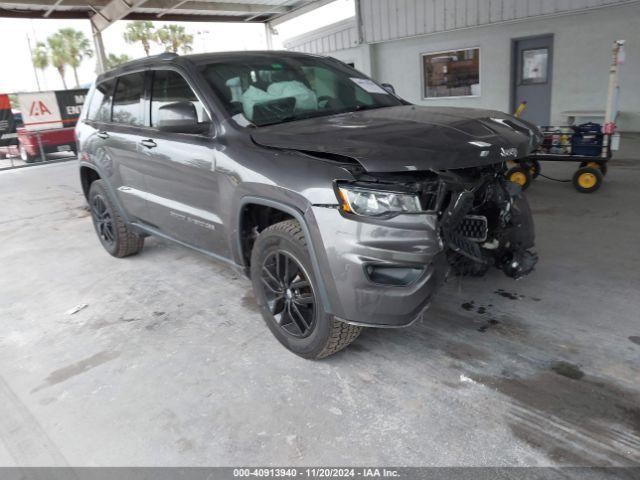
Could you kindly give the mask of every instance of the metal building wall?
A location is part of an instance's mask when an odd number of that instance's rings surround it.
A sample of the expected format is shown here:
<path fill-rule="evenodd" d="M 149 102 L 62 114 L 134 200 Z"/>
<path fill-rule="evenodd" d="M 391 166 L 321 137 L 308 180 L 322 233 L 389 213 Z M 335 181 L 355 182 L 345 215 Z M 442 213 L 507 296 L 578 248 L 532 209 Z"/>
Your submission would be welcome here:
<path fill-rule="evenodd" d="M 559 15 L 585 9 L 593 9 L 616 4 L 636 3 L 638 0 L 360 0 L 360 7 L 364 40 L 368 44 L 420 35 L 442 32 L 550 15 Z"/>
<path fill-rule="evenodd" d="M 343 50 L 358 46 L 358 33 L 356 23 L 354 18 L 350 18 L 324 28 L 319 29 L 307 34 L 292 38 L 284 42 L 284 47 L 288 50 L 292 50 L 306 53 L 317 54 L 321 54 Z"/>

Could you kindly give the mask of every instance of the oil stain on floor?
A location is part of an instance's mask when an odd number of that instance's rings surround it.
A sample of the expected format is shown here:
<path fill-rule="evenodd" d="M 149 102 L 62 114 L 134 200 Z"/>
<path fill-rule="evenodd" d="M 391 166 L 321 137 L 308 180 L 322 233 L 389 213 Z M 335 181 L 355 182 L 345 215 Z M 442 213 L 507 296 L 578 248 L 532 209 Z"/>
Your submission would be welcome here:
<path fill-rule="evenodd" d="M 582 379 L 584 377 L 584 373 L 579 366 L 563 361 L 560 361 L 552 363 L 551 370 L 558 374 L 571 379 L 578 380 Z"/>
<path fill-rule="evenodd" d="M 633 465 L 640 463 L 640 396 L 636 393 L 602 379 L 589 377 L 578 366 L 565 362 L 553 362 L 549 368 L 527 377 L 491 377 L 479 375 L 468 375 L 474 380 L 511 398 L 512 406 L 506 414 L 506 419 L 515 437 L 538 449 L 544 451 L 551 460 L 558 463 L 584 466 Z"/>
<path fill-rule="evenodd" d="M 48 376 L 41 385 L 33 389 L 30 393 L 35 393 L 47 387 L 61 383 L 73 377 L 86 372 L 98 366 L 108 362 L 118 357 L 120 354 L 119 352 L 101 351 L 89 357 L 52 372 Z"/>

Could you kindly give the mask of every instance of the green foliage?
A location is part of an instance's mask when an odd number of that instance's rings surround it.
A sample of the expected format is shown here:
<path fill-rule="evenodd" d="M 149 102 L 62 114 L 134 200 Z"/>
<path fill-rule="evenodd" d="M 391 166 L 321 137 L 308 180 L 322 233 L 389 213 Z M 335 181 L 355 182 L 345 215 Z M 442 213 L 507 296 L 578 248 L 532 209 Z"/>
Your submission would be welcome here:
<path fill-rule="evenodd" d="M 59 35 L 64 48 L 66 63 L 73 69 L 76 86 L 77 89 L 79 86 L 79 82 L 77 70 L 84 58 L 90 58 L 94 55 L 89 42 L 83 32 L 70 28 L 62 28 L 55 35 Z"/>
<path fill-rule="evenodd" d="M 10 102 L 10 104 L 12 108 L 17 109 L 19 108 L 18 96 L 16 93 L 15 93 L 8 94 L 8 95 Z"/>
<path fill-rule="evenodd" d="M 164 46 L 165 51 L 177 53 L 179 51 L 186 54 L 192 51 L 193 35 L 187 34 L 184 27 L 172 24 L 170 25 L 166 25 L 156 31 L 155 38 L 156 42 Z"/>
<path fill-rule="evenodd" d="M 67 86 L 65 77 L 66 67 L 69 66 L 73 69 L 77 88 L 79 84 L 77 69 L 85 58 L 89 58 L 93 56 L 93 52 L 90 42 L 86 37 L 83 32 L 70 28 L 62 28 L 47 38 L 46 44 L 42 42 L 37 43 L 32 55 L 32 61 L 34 66 L 39 69 L 44 69 L 50 65 L 56 68 L 61 77 L 65 90 Z"/>
<path fill-rule="evenodd" d="M 83 32 L 70 28 L 62 28 L 55 35 L 59 35 L 64 45 L 68 64 L 74 69 L 79 67 L 84 58 L 91 58 L 93 55 L 90 42 L 86 37 Z"/>
<path fill-rule="evenodd" d="M 42 42 L 37 42 L 33 51 L 32 58 L 33 65 L 38 69 L 45 70 L 49 65 L 49 55 L 46 44 Z"/>
<path fill-rule="evenodd" d="M 110 53 L 106 60 L 106 68 L 111 69 L 131 60 L 131 58 L 126 54 L 118 55 Z"/>
<path fill-rule="evenodd" d="M 67 53 L 65 49 L 65 43 L 62 37 L 57 32 L 47 38 L 47 42 L 48 46 L 50 63 L 57 70 L 61 77 L 63 84 L 65 90 L 67 87 L 65 76 L 66 68 L 68 61 Z"/>
<path fill-rule="evenodd" d="M 141 42 L 146 55 L 149 56 L 150 50 L 150 43 L 155 37 L 155 27 L 151 21 L 133 21 L 128 24 L 123 35 L 125 41 L 130 44 Z"/>

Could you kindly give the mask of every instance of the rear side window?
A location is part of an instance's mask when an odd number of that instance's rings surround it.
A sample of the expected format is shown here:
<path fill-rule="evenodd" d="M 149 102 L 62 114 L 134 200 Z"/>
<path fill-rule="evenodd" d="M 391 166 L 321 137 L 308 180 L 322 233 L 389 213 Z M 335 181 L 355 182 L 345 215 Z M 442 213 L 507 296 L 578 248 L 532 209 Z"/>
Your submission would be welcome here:
<path fill-rule="evenodd" d="M 118 78 L 114 95 L 113 102 L 112 118 L 113 122 L 135 126 L 141 126 L 145 123 L 142 114 L 141 102 L 144 86 L 144 72 L 140 72 L 122 76 Z"/>
<path fill-rule="evenodd" d="M 97 85 L 92 96 L 88 109 L 87 117 L 89 120 L 105 122 L 110 122 L 112 98 L 115 81 L 113 80 L 108 80 Z"/>
<path fill-rule="evenodd" d="M 210 119 L 205 109 L 185 79 L 179 73 L 169 70 L 159 70 L 154 72 L 151 96 L 151 127 L 157 127 L 159 118 L 159 109 L 165 105 L 176 102 L 190 102 L 195 106 L 199 123 L 209 123 Z"/>

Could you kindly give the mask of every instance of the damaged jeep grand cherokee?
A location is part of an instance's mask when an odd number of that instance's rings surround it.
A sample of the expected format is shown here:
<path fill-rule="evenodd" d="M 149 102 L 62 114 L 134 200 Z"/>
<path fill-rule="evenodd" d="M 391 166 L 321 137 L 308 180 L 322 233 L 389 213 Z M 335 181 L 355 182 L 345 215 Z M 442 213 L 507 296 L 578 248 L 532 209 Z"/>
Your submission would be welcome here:
<path fill-rule="evenodd" d="M 530 273 L 536 264 L 533 223 L 528 204 L 520 188 L 504 179 L 506 161 L 526 157 L 541 139 L 537 127 L 497 111 L 414 106 L 355 70 L 331 58 L 284 52 L 244 52 L 181 56 L 166 54 L 131 62 L 99 76 L 91 90 L 77 129 L 82 187 L 91 209 L 94 227 L 102 245 L 112 256 L 123 257 L 140 252 L 146 236 L 153 235 L 170 240 L 242 269 L 250 276 L 258 305 L 270 330 L 286 348 L 305 358 L 321 358 L 341 350 L 357 337 L 363 327 L 403 327 L 420 318 L 450 271 L 460 275 L 482 275 L 494 266 L 515 279 Z"/>

